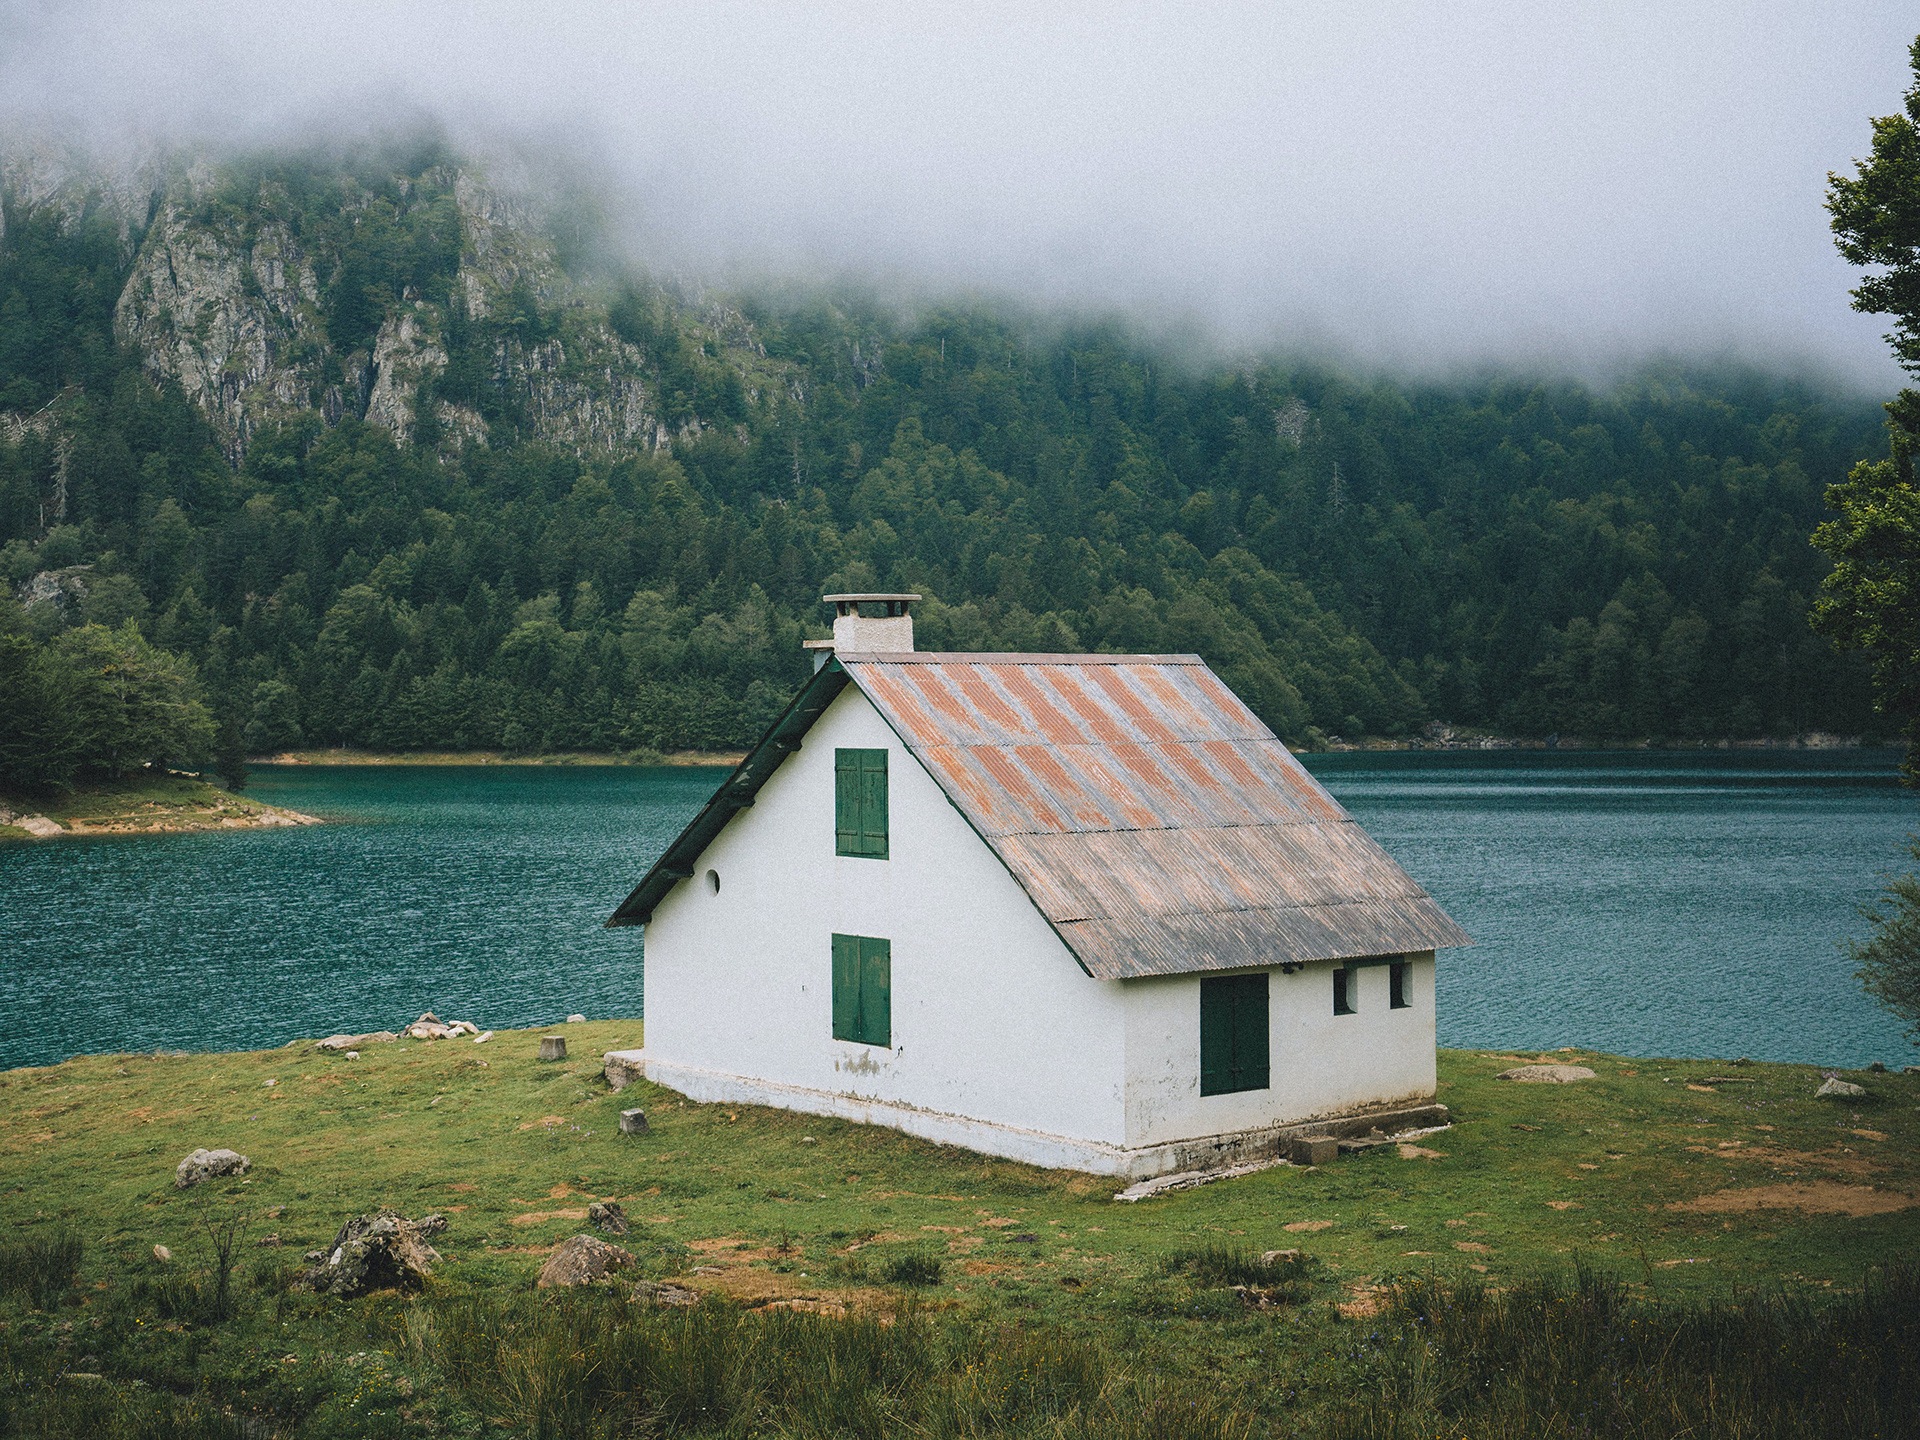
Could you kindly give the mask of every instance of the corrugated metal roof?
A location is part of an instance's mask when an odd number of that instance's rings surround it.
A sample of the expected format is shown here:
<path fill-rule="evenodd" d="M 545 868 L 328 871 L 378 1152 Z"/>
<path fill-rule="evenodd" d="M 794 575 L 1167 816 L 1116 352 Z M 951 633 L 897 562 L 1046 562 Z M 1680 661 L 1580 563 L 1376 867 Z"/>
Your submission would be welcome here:
<path fill-rule="evenodd" d="M 608 922 L 641 924 L 731 816 L 743 807 L 849 679 L 861 689 L 1003 863 L 1091 976 L 1114 979 L 1395 954 L 1471 944 L 1470 939 L 1305 770 L 1283 745 L 1196 655 L 840 654 L 820 671 Z"/>
<path fill-rule="evenodd" d="M 1108 979 L 1381 955 L 1471 944 L 1470 939 L 1346 812 L 1197 656 L 1065 656 L 914 653 L 838 656 L 839 662 L 996 853 L 1092 976 Z"/>

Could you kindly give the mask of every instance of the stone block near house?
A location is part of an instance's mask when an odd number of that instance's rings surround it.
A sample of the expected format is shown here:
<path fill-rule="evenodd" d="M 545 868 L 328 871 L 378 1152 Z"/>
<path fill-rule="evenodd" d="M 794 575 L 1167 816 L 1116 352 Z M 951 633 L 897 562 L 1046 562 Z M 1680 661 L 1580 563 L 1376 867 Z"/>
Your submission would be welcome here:
<path fill-rule="evenodd" d="M 1292 1138 L 1288 1143 L 1288 1158 L 1292 1164 L 1302 1166 L 1313 1166 L 1331 1163 L 1339 1154 L 1339 1143 L 1338 1138 L 1330 1135 L 1312 1135 Z"/>
<path fill-rule="evenodd" d="M 644 1051 L 635 1049 L 605 1052 L 603 1058 L 604 1074 L 611 1089 L 616 1092 L 645 1077 Z"/>

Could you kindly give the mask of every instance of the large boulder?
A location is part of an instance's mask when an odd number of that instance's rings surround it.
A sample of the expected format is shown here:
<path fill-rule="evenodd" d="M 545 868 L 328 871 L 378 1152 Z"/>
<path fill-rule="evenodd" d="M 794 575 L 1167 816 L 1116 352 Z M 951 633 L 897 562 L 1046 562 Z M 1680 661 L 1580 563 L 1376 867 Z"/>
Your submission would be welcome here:
<path fill-rule="evenodd" d="M 1596 1072 L 1585 1066 L 1561 1064 L 1528 1064 L 1499 1073 L 1498 1079 L 1526 1083 L 1568 1084 L 1597 1078 Z"/>
<path fill-rule="evenodd" d="M 330 1248 L 321 1255 L 305 1278 L 308 1285 L 319 1293 L 353 1297 L 378 1289 L 417 1289 L 431 1273 L 431 1265 L 441 1258 L 422 1233 L 423 1229 L 438 1230 L 430 1222 L 441 1217 L 429 1217 L 419 1225 L 392 1211 L 384 1210 L 368 1215 L 355 1216 L 342 1226 Z"/>
<path fill-rule="evenodd" d="M 211 1150 L 199 1147 L 177 1165 L 175 1184 L 177 1188 L 186 1189 L 216 1177 L 245 1174 L 250 1167 L 250 1159 L 230 1149 L 223 1148 Z"/>
<path fill-rule="evenodd" d="M 582 1234 L 574 1236 L 557 1247 L 544 1265 L 536 1282 L 538 1288 L 585 1285 L 608 1279 L 634 1262 L 631 1252 L 590 1235 Z"/>
<path fill-rule="evenodd" d="M 1869 1093 L 1860 1085 L 1842 1080 L 1835 1076 L 1829 1076 L 1815 1092 L 1816 1098 L 1833 1098 L 1846 1099 L 1864 1097 Z"/>

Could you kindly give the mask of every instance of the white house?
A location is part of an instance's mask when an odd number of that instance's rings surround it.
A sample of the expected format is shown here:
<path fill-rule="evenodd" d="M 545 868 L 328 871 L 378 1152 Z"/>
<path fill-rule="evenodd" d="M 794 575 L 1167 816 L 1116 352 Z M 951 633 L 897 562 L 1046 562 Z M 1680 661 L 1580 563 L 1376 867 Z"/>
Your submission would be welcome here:
<path fill-rule="evenodd" d="M 756 1103 L 880 1124 L 999 1156 L 1132 1178 L 1256 1158 L 1291 1136 L 1435 1122 L 1435 949 L 1472 943 L 1196 655 L 916 654 L 907 595 L 838 596 L 834 638 L 810 682 L 610 919 L 609 925 L 645 924 L 645 1074 L 697 1100 Z"/>

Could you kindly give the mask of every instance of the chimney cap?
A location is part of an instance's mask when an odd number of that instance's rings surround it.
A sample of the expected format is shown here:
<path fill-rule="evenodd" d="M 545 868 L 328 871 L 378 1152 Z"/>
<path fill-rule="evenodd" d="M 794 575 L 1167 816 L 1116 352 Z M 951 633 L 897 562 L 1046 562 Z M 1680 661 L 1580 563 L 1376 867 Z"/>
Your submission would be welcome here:
<path fill-rule="evenodd" d="M 844 593 L 823 595 L 821 603 L 894 602 L 917 602 L 923 598 L 919 593 Z"/>

